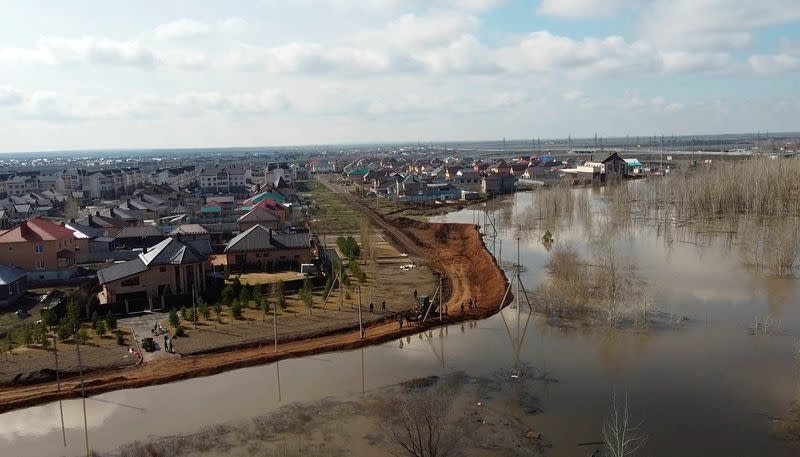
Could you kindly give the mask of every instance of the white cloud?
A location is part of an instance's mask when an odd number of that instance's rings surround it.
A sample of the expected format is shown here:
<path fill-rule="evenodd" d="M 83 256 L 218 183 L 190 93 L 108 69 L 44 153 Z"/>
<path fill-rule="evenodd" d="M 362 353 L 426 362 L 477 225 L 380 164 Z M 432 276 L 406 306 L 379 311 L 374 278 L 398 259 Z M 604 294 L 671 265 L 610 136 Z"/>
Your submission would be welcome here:
<path fill-rule="evenodd" d="M 156 63 L 156 59 L 152 52 L 133 41 L 118 41 L 87 36 L 80 38 L 45 37 L 38 40 L 36 47 L 32 48 L 6 48 L 0 49 L 0 62 L 11 65 L 24 64 L 44 64 L 57 65 L 90 64 L 144 67 L 151 67 Z"/>
<path fill-rule="evenodd" d="M 217 25 L 217 29 L 224 33 L 241 33 L 249 29 L 249 23 L 244 19 L 240 17 L 230 17 L 220 21 Z"/>
<path fill-rule="evenodd" d="M 12 88 L 5 86 L 0 86 L 0 107 L 13 106 L 19 104 L 22 100 L 22 96 L 21 92 Z"/>
<path fill-rule="evenodd" d="M 284 7 L 288 5 L 292 6 L 313 7 L 326 7 L 340 9 L 354 9 L 378 11 L 390 11 L 402 9 L 418 8 L 422 6 L 428 6 L 439 7 L 444 6 L 462 10 L 479 11 L 485 11 L 503 5 L 507 0 L 262 0 L 267 6 Z"/>
<path fill-rule="evenodd" d="M 624 7 L 634 5 L 638 0 L 542 0 L 536 11 L 540 14 L 550 16 L 568 18 L 574 19 L 579 18 L 602 17 L 610 17 Z"/>
<path fill-rule="evenodd" d="M 628 43 L 620 36 L 611 36 L 603 38 L 585 38 L 579 41 L 568 37 L 554 35 L 547 31 L 532 32 L 516 44 L 499 50 L 497 64 L 510 73 L 536 73 L 562 75 L 584 78 L 624 72 L 645 72 L 660 71 L 661 63 L 656 53 L 644 42 Z"/>
<path fill-rule="evenodd" d="M 733 69 L 736 65 L 730 54 L 723 52 L 699 52 L 672 51 L 661 53 L 664 71 L 668 73 L 690 72 L 711 71 L 721 71 L 727 69 Z"/>
<path fill-rule="evenodd" d="M 786 54 L 757 54 L 749 57 L 748 62 L 753 72 L 760 75 L 768 75 L 787 72 L 796 72 L 800 71 L 800 57 L 796 55 Z"/>
<path fill-rule="evenodd" d="M 153 31 L 153 35 L 158 39 L 165 40 L 179 40 L 199 37 L 208 35 L 211 31 L 211 27 L 206 24 L 186 18 L 182 18 L 177 20 L 163 24 L 158 25 Z"/>
<path fill-rule="evenodd" d="M 800 1 L 791 0 L 654 0 L 651 7 L 646 8 L 643 14 L 641 32 L 643 38 L 666 50 L 708 49 L 715 50 L 736 49 L 749 45 L 753 40 L 752 30 L 779 24 L 785 24 L 800 20 Z"/>
<path fill-rule="evenodd" d="M 262 91 L 252 92 L 242 92 L 226 94 L 212 91 L 204 92 L 186 92 L 171 96 L 156 94 L 141 94 L 119 100 L 100 99 L 96 97 L 70 97 L 50 91 L 35 91 L 27 95 L 19 93 L 20 101 L 15 112 L 18 118 L 47 121 L 74 121 L 128 119 L 156 119 L 172 117 L 188 117 L 217 114 L 240 115 L 263 115 L 289 111 L 292 107 L 288 97 L 280 89 L 267 89 Z"/>
<path fill-rule="evenodd" d="M 236 69 L 255 71 L 266 71 L 272 73 L 322 73 L 339 71 L 344 72 L 376 72 L 385 71 L 391 67 L 391 61 L 387 55 L 365 49 L 361 49 L 353 47 L 327 47 L 314 43 L 293 43 L 285 45 L 268 48 L 246 45 L 241 45 L 227 56 L 224 62 L 226 66 Z"/>

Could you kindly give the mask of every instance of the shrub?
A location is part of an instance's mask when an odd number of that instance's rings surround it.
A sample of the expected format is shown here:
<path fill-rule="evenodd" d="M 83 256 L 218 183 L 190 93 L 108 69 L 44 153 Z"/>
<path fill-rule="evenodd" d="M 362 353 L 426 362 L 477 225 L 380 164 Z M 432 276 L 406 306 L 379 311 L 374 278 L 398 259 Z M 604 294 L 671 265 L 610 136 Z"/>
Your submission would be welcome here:
<path fill-rule="evenodd" d="M 185 336 L 185 332 L 184 328 L 180 325 L 179 325 L 175 327 L 174 336 L 175 337 L 183 337 Z"/>
<path fill-rule="evenodd" d="M 237 295 L 236 291 L 233 285 L 227 285 L 222 291 L 221 296 L 221 300 L 223 305 L 230 306 L 233 301 Z"/>
<path fill-rule="evenodd" d="M 74 323 L 69 317 L 65 316 L 61 321 L 58 326 L 56 332 L 59 339 L 63 342 L 67 341 L 72 334 L 74 329 Z"/>
<path fill-rule="evenodd" d="M 78 336 L 79 342 L 82 344 L 86 344 L 87 341 L 88 343 L 89 335 L 88 331 L 86 328 L 82 327 L 79 329 Z"/>
<path fill-rule="evenodd" d="M 277 306 L 282 309 L 286 309 L 286 301 L 284 291 L 284 281 L 280 281 L 274 285 L 274 294 Z"/>
<path fill-rule="evenodd" d="M 311 285 L 310 278 L 306 277 L 303 281 L 303 286 L 300 292 L 300 297 L 303 302 L 308 308 L 311 315 L 313 304 L 313 298 L 311 290 Z"/>
<path fill-rule="evenodd" d="M 95 327 L 95 332 L 97 336 L 104 336 L 107 332 L 106 326 L 104 321 L 98 321 L 96 326 Z"/>
<path fill-rule="evenodd" d="M 70 300 L 67 309 L 67 315 L 73 322 L 77 322 L 80 317 L 80 306 L 74 298 Z"/>
<path fill-rule="evenodd" d="M 116 336 L 116 341 L 118 345 L 123 346 L 126 344 L 125 339 L 124 333 L 120 330 L 116 330 L 115 332 Z"/>
<path fill-rule="evenodd" d="M 173 327 L 177 327 L 178 326 L 180 322 L 180 318 L 174 307 L 170 310 L 168 318 L 170 323 Z"/>
<path fill-rule="evenodd" d="M 34 334 L 33 336 L 33 330 L 31 324 L 25 322 L 18 330 L 18 338 L 27 348 L 33 343 Z"/>
<path fill-rule="evenodd" d="M 106 314 L 105 319 L 106 327 L 109 329 L 113 330 L 117 329 L 117 319 L 110 311 Z"/>
<path fill-rule="evenodd" d="M 41 312 L 41 317 L 44 324 L 49 327 L 54 327 L 58 325 L 58 317 L 54 309 L 50 308 L 44 308 Z"/>
<path fill-rule="evenodd" d="M 50 345 L 49 336 L 46 325 L 43 323 L 37 326 L 36 337 L 37 341 L 43 348 L 47 349 Z"/>
<path fill-rule="evenodd" d="M 237 301 L 231 306 L 231 311 L 233 318 L 238 320 L 242 318 L 242 307 L 241 303 Z"/>
<path fill-rule="evenodd" d="M 238 296 L 239 300 L 243 306 L 247 306 L 248 305 L 251 298 L 251 296 L 249 288 L 246 285 L 241 287 L 240 292 Z"/>
<path fill-rule="evenodd" d="M 252 300 L 256 302 L 257 304 L 261 304 L 261 301 L 263 297 L 263 290 L 261 284 L 257 284 L 253 287 L 251 295 Z"/>
<path fill-rule="evenodd" d="M 211 312 L 209 307 L 208 304 L 203 301 L 202 300 L 198 308 L 199 313 L 203 318 L 207 320 L 210 318 Z"/>
<path fill-rule="evenodd" d="M 189 320 L 188 315 L 187 308 L 184 306 L 183 305 L 180 309 L 180 315 L 181 319 L 185 321 Z"/>
<path fill-rule="evenodd" d="M 218 321 L 219 321 L 222 313 L 222 307 L 220 303 L 218 302 L 214 304 L 213 309 Z"/>

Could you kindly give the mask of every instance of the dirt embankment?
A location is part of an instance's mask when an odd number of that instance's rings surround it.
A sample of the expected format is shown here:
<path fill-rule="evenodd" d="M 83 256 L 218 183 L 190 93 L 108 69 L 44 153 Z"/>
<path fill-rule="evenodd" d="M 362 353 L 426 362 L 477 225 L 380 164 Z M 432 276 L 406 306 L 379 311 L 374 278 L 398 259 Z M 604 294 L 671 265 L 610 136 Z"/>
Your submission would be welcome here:
<path fill-rule="evenodd" d="M 460 320 L 486 317 L 498 311 L 508 283 L 507 279 L 485 247 L 477 227 L 469 224 L 442 224 L 421 222 L 408 219 L 400 219 L 390 222 L 382 221 L 388 233 L 402 249 L 416 254 L 445 276 L 450 293 L 446 302 L 449 314 L 444 323 L 452 323 Z M 388 341 L 443 324 L 436 317 L 420 325 L 399 329 L 396 320 L 375 323 L 366 327 L 366 339 L 361 339 L 357 330 L 348 330 L 314 338 L 280 343 L 275 353 L 271 342 L 230 351 L 183 357 L 176 359 L 154 361 L 131 368 L 93 372 L 86 375 L 85 388 L 87 395 L 128 388 L 136 388 L 214 374 L 228 370 L 267 363 L 283 359 L 339 350 L 347 350 Z M 79 379 L 73 376 L 62 381 L 59 392 L 54 382 L 18 387 L 0 387 L 0 412 L 81 395 Z M 473 297 L 477 299 L 477 309 L 465 309 L 465 314 L 461 316 L 461 304 Z"/>

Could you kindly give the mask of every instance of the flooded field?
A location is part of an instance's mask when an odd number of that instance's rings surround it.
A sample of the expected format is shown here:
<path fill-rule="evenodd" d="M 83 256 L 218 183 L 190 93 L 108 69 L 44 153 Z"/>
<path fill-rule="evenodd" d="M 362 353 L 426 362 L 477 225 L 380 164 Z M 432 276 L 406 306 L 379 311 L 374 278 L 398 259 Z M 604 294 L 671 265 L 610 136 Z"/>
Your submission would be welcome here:
<path fill-rule="evenodd" d="M 455 326 L 356 351 L 325 354 L 154 387 L 112 392 L 84 400 L 72 400 L 0 414 L 0 446 L 14 456 L 87 455 L 87 447 L 100 453 L 112 453 L 126 443 L 197 432 L 209 426 L 234 423 L 265 415 L 296 402 L 314 403 L 327 398 L 356 402 L 410 379 L 461 372 L 471 377 L 511 377 L 517 367 L 529 367 L 540 375 L 524 386 L 524 396 L 535 401 L 536 409 L 503 403 L 498 396 L 475 392 L 470 402 L 496 401 L 526 427 L 542 434 L 544 456 L 589 456 L 595 447 L 579 445 L 600 441 L 613 394 L 628 399 L 630 410 L 649 440 L 639 455 L 668 456 L 750 455 L 787 456 L 800 453 L 798 445 L 775 438 L 772 419 L 785 416 L 798 396 L 798 364 L 793 351 L 800 335 L 800 287 L 794 278 L 774 278 L 745 268 L 736 241 L 725 235 L 699 236 L 691 229 L 664 230 L 656 223 L 604 224 L 615 208 L 603 207 L 602 196 L 582 189 L 583 198 L 599 202 L 591 213 L 548 221 L 555 243 L 567 243 L 590 259 L 598 232 L 613 239 L 617 249 L 635 265 L 640 287 L 653 300 L 653 310 L 671 317 L 681 316 L 680 324 L 644 329 L 560 321 L 556 325 L 545 316 L 512 306 L 487 320 Z M 537 193 L 520 193 L 478 208 L 436 217 L 436 221 L 479 223 L 495 221 L 485 227 L 487 245 L 506 265 L 516 260 L 518 236 L 524 285 L 531 290 L 547 280 L 548 248 L 542 243 L 540 232 L 527 226 Z M 341 455 L 390 455 L 383 449 L 370 445 L 367 435 L 375 431 L 363 421 L 358 407 L 342 413 L 341 425 L 353 439 L 335 442 Z M 303 436 L 286 437 L 287 448 L 302 449 Z M 509 455 L 501 450 L 483 449 L 467 455 Z M 498 384 L 509 394 L 520 386 L 511 382 Z"/>

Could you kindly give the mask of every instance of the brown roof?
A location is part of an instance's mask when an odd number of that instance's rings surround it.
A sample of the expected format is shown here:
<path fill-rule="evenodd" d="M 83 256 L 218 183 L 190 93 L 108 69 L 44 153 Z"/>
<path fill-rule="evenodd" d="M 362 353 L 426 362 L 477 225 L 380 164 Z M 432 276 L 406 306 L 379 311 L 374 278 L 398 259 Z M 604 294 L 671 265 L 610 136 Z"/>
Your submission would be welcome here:
<path fill-rule="evenodd" d="M 74 239 L 75 237 L 73 232 L 65 227 L 42 218 L 34 218 L 23 222 L 18 226 L 0 233 L 0 243 L 11 243 L 24 242 L 47 241 L 69 239 Z"/>

